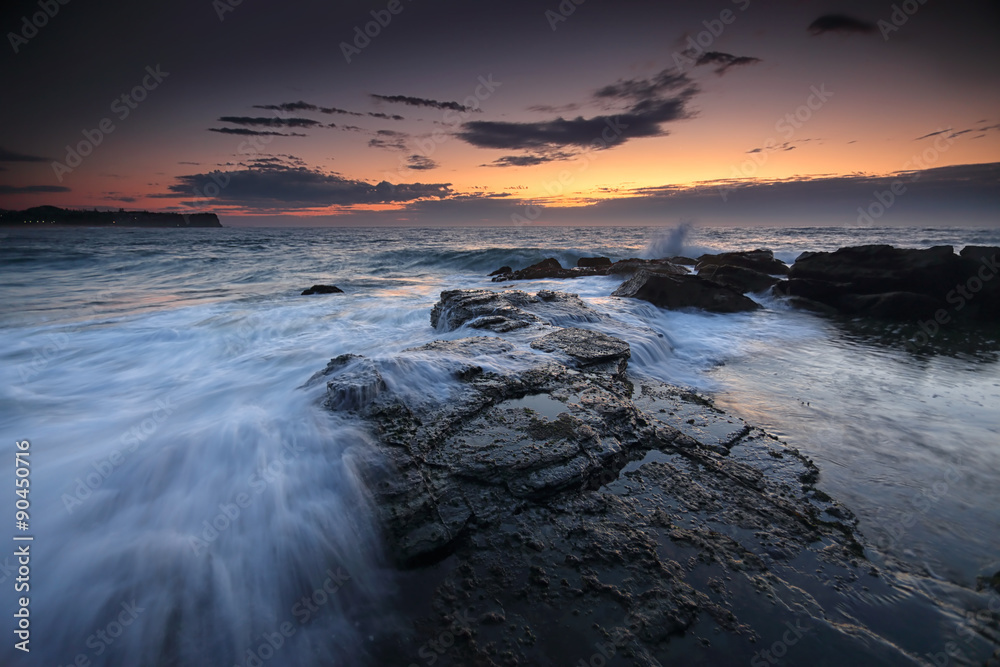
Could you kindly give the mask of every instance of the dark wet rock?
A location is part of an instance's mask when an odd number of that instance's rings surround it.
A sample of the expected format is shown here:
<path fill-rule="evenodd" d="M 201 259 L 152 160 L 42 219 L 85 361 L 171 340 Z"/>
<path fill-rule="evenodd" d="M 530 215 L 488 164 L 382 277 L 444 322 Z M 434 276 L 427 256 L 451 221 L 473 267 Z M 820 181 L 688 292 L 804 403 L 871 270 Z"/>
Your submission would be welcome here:
<path fill-rule="evenodd" d="M 714 312 L 729 313 L 756 310 L 761 306 L 734 289 L 719 284 L 698 276 L 690 275 L 681 276 L 658 274 L 643 270 L 622 284 L 613 292 L 612 296 L 636 298 L 646 300 L 660 307 L 671 309 L 690 308 L 698 308 Z"/>
<path fill-rule="evenodd" d="M 331 285 L 316 284 L 302 292 L 301 295 L 328 294 L 341 293 L 344 291 L 335 286 Z"/>
<path fill-rule="evenodd" d="M 772 275 L 785 275 L 789 273 L 789 267 L 783 262 L 775 258 L 772 251 L 767 249 L 758 249 L 750 251 L 731 252 L 716 254 L 704 254 L 698 258 L 696 268 L 700 271 L 707 266 L 714 265 L 727 265 L 741 267 Z"/>
<path fill-rule="evenodd" d="M 711 264 L 705 266 L 699 271 L 698 275 L 723 285 L 734 288 L 742 293 L 765 291 L 780 281 L 780 279 L 765 273 L 744 267 L 732 265 L 715 265 Z"/>
<path fill-rule="evenodd" d="M 907 249 L 884 245 L 871 245 L 845 248 L 832 252 L 803 253 L 792 267 L 789 280 L 776 286 L 775 293 L 803 298 L 829 307 L 840 313 L 901 321 L 932 317 L 948 322 L 953 319 L 995 321 L 1000 319 L 1000 280 L 992 280 L 1000 269 L 994 259 L 997 249 L 971 246 L 963 250 L 963 255 L 956 255 L 951 246 L 938 246 L 926 249 Z"/>
<path fill-rule="evenodd" d="M 572 358 L 581 368 L 607 366 L 614 376 L 623 375 L 631 354 L 629 345 L 620 339 L 598 332 L 574 328 L 564 328 L 551 333 L 531 342 L 531 348 L 547 352 L 560 352 Z"/>
<path fill-rule="evenodd" d="M 793 628 L 801 628 L 790 662 L 803 663 L 818 656 L 836 655 L 838 664 L 908 664 L 912 655 L 903 647 L 915 627 L 944 627 L 955 620 L 950 607 L 928 621 L 928 605 L 902 605 L 886 615 L 884 603 L 900 593 L 892 574 L 865 560 L 871 546 L 858 531 L 854 514 L 818 488 L 820 470 L 798 450 L 714 406 L 708 399 L 683 389 L 628 373 L 629 344 L 599 332 L 537 324 L 496 335 L 433 341 L 382 360 L 343 354 L 316 376 L 327 383 L 327 397 L 359 397 L 326 401 L 331 409 L 352 409 L 373 434 L 371 450 L 353 460 L 367 485 L 390 554 L 399 567 L 408 607 L 406 628 L 374 647 L 376 664 L 409 664 L 422 652 L 432 651 L 437 665 L 550 664 L 751 664 Z M 576 295 L 546 291 L 534 295 L 500 292 L 503 304 L 544 318 L 547 308 L 578 310 Z M 476 297 L 475 291 L 456 291 L 457 298 L 442 294 L 442 303 L 463 309 L 461 294 Z M 910 580 L 905 590 L 922 595 Z M 439 323 L 451 317 L 439 311 Z"/>
<path fill-rule="evenodd" d="M 946 291 L 965 278 L 965 262 L 956 254 L 951 246 L 938 246 L 926 249 L 907 249 L 884 245 L 870 245 L 842 248 L 832 253 L 820 252 L 799 256 L 788 275 L 795 279 L 809 279 L 844 285 L 853 294 L 877 294 L 895 291 L 907 291 L 935 296 L 944 285 Z"/>
<path fill-rule="evenodd" d="M 959 254 L 963 258 L 975 262 L 983 262 L 983 259 L 996 264 L 1000 256 L 1000 247 L 978 246 L 965 246 Z"/>
<path fill-rule="evenodd" d="M 905 320 L 913 318 L 930 318 L 939 310 L 948 306 L 945 302 L 930 296 L 911 292 L 899 291 L 879 294 L 850 294 L 842 296 L 838 301 L 838 305 L 841 311 L 851 315 L 857 315 L 889 320 Z"/>
<path fill-rule="evenodd" d="M 643 259 L 633 258 L 621 260 L 613 263 L 608 258 L 598 257 L 594 258 L 581 258 L 576 268 L 563 268 L 556 259 L 550 258 L 521 270 L 511 271 L 505 266 L 490 274 L 494 282 L 559 278 L 557 279 L 610 275 L 631 275 L 642 269 L 670 275 L 683 275 L 689 273 L 687 269 L 666 259 Z"/>
<path fill-rule="evenodd" d="M 497 292 L 489 290 L 450 290 L 442 293 L 440 301 L 433 307 L 430 318 L 432 326 L 439 329 L 452 330 L 464 325 L 478 329 L 486 329 L 498 332 L 504 332 L 526 327 L 541 321 L 522 307 L 535 298 L 520 290 Z"/>
<path fill-rule="evenodd" d="M 696 266 L 698 262 L 692 258 L 681 256 L 676 256 L 669 259 L 673 264 L 687 266 Z"/>
<path fill-rule="evenodd" d="M 370 405 L 380 393 L 386 389 L 384 380 L 373 362 L 362 356 L 351 354 L 345 354 L 332 359 L 324 370 L 314 375 L 307 384 L 311 384 L 320 379 L 335 376 L 335 381 L 328 382 L 326 398 L 323 405 L 332 410 L 355 411 L 363 409 Z"/>
<path fill-rule="evenodd" d="M 583 257 L 578 260 L 577 267 L 593 267 L 610 266 L 612 263 L 609 257 Z"/>
<path fill-rule="evenodd" d="M 872 645 L 852 631 L 856 623 L 829 623 L 839 604 L 852 611 L 863 581 L 875 597 L 891 595 L 891 587 L 866 574 L 873 567 L 864 560 L 865 545 L 850 511 L 816 488 L 819 469 L 797 450 L 681 388 L 627 375 L 628 343 L 602 333 L 566 328 L 541 335 L 533 327 L 495 336 L 436 341 L 401 353 L 393 360 L 367 360 L 345 354 L 324 371 L 330 394 L 343 395 L 342 381 L 354 387 L 356 373 L 371 367 L 385 377 L 384 387 L 404 386 L 387 380 L 391 368 L 423 363 L 445 369 L 450 380 L 406 395 L 385 387 L 358 411 L 373 430 L 378 457 L 361 465 L 391 554 L 401 567 L 412 569 L 427 608 L 382 664 L 408 664 L 421 648 L 447 635 L 448 650 L 435 653 L 438 664 L 591 664 L 598 646 L 634 665 L 674 664 L 680 654 L 701 664 L 747 664 L 757 650 L 779 639 L 791 608 L 811 631 L 796 648 L 805 657 L 835 641 L 838 654 L 859 665 Z M 555 292 L 537 296 L 533 308 L 573 301 Z"/>
<path fill-rule="evenodd" d="M 575 277 L 575 270 L 563 268 L 556 258 L 549 258 L 535 264 L 520 270 L 504 273 L 493 272 L 498 275 L 490 274 L 495 282 L 500 282 L 510 280 L 533 280 L 559 278 Z"/>
<path fill-rule="evenodd" d="M 644 259 L 632 258 L 619 261 L 607 268 L 607 274 L 612 275 L 632 275 L 642 270 L 665 275 L 687 275 L 689 270 L 681 266 L 677 265 L 666 259 Z"/>
<path fill-rule="evenodd" d="M 485 329 L 501 333 L 545 323 L 560 326 L 576 323 L 594 323 L 602 321 L 602 316 L 587 305 L 576 294 L 547 290 L 540 291 L 534 296 L 520 290 L 495 291 L 479 289 L 442 291 L 441 298 L 431 311 L 431 323 L 433 327 L 447 331 L 466 325 L 475 329 Z"/>

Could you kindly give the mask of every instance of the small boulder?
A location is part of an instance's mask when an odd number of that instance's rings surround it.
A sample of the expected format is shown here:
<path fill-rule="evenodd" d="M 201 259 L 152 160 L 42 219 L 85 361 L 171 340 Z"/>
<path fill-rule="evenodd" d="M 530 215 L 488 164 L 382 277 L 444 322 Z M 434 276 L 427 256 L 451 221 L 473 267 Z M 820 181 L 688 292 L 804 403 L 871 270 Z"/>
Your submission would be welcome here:
<path fill-rule="evenodd" d="M 302 292 L 301 295 L 325 294 L 342 293 L 344 291 L 335 286 L 331 285 L 316 284 Z"/>
<path fill-rule="evenodd" d="M 759 304 L 733 289 L 694 275 L 675 276 L 655 273 L 641 269 L 637 274 L 618 287 L 611 296 L 627 297 L 643 299 L 657 306 L 670 309 L 698 308 L 713 312 L 725 313 L 751 311 L 760 308 Z"/>
<path fill-rule="evenodd" d="M 492 277 L 496 276 L 509 274 L 513 273 L 513 269 L 509 266 L 505 265 L 494 271 L 489 274 L 488 273 L 488 277 Z"/>
<path fill-rule="evenodd" d="M 595 267 L 610 266 L 612 263 L 609 257 L 583 257 L 578 260 L 577 267 Z"/>

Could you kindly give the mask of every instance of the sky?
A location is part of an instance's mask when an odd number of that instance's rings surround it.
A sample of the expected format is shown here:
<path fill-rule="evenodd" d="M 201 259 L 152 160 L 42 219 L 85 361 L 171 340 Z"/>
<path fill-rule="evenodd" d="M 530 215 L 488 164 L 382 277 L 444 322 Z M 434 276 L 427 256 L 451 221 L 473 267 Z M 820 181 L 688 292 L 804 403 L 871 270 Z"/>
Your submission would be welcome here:
<path fill-rule="evenodd" d="M 325 2 L 242 0 L 106 1 L 97 5 L 76 0 L 15 0 L 1 9 L 0 208 L 43 206 L 217 212 L 225 225 L 347 225 L 674 224 L 739 225 L 1000 225 L 1000 3 L 991 0 L 815 1 L 725 0 L 691 3 L 590 0 L 475 2 L 391 0 Z"/>

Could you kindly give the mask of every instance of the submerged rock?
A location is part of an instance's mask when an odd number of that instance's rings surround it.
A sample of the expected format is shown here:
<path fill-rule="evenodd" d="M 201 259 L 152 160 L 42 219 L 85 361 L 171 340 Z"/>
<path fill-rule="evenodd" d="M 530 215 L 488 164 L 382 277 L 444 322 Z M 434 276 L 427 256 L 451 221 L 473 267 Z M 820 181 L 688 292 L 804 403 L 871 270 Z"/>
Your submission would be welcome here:
<path fill-rule="evenodd" d="M 331 285 L 316 284 L 302 292 L 301 295 L 325 294 L 342 293 L 344 291 L 335 286 Z"/>
<path fill-rule="evenodd" d="M 759 304 L 733 289 L 698 276 L 690 275 L 680 276 L 657 274 L 642 270 L 613 291 L 612 296 L 636 298 L 648 301 L 657 306 L 670 309 L 698 308 L 714 312 L 726 313 L 750 311 L 760 308 Z"/>

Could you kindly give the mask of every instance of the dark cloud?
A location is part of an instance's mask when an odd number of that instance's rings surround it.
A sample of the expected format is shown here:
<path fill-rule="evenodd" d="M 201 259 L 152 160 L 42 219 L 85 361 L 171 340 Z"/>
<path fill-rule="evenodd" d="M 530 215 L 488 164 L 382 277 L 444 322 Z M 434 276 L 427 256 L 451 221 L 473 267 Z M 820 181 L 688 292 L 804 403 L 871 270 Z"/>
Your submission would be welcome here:
<path fill-rule="evenodd" d="M 70 188 L 62 186 L 39 185 L 23 186 L 0 185 L 0 194 L 29 194 L 56 193 L 71 192 Z"/>
<path fill-rule="evenodd" d="M 602 87 L 595 92 L 595 97 L 599 99 L 617 99 L 633 101 L 644 101 L 661 97 L 664 93 L 680 91 L 691 87 L 693 83 L 688 76 L 669 69 L 664 69 L 652 78 L 621 80 L 615 83 Z"/>
<path fill-rule="evenodd" d="M 420 107 L 426 107 L 444 110 L 453 110 L 463 112 L 470 112 L 475 110 L 456 102 L 450 101 L 444 102 L 426 98 L 422 98 L 399 95 L 388 96 L 375 94 L 370 96 L 377 100 L 392 103 L 398 103 Z"/>
<path fill-rule="evenodd" d="M 217 204 L 260 210 L 273 210 L 409 202 L 427 197 L 441 198 L 452 194 L 449 184 L 432 184 L 410 183 L 392 184 L 384 181 L 374 185 L 363 181 L 347 179 L 337 175 L 304 168 L 267 168 L 179 176 L 163 197 L 199 197 L 200 193 L 217 190 L 219 194 L 212 200 Z"/>
<path fill-rule="evenodd" d="M 283 111 L 289 112 L 294 111 L 319 111 L 319 106 L 305 102 L 301 100 L 297 102 L 285 103 L 277 105 L 253 105 L 253 108 L 268 110 Z"/>
<path fill-rule="evenodd" d="M 364 114 L 357 112 L 342 109 L 333 107 L 322 107 L 318 110 L 325 114 L 337 114 L 355 116 L 363 116 Z"/>
<path fill-rule="evenodd" d="M 219 122 L 223 122 L 240 125 L 252 126 L 275 127 L 289 127 L 304 128 L 316 126 L 322 123 L 311 119 L 301 118 L 278 118 L 256 117 L 234 116 L 223 116 L 218 119 Z"/>
<path fill-rule="evenodd" d="M 842 14 L 828 14 L 819 17 L 809 25 L 808 29 L 812 34 L 817 35 L 829 32 L 854 33 L 871 33 L 876 31 L 877 26 L 873 23 Z"/>
<path fill-rule="evenodd" d="M 560 114 L 578 110 L 582 106 L 578 103 L 571 103 L 557 106 L 543 105 L 532 105 L 527 108 L 528 111 L 543 113 L 551 113 Z"/>
<path fill-rule="evenodd" d="M 525 160 L 518 156 L 505 156 L 494 162 L 492 166 L 528 166 L 544 162 L 570 158 L 585 149 L 607 149 L 621 144 L 631 139 L 665 135 L 662 124 L 690 117 L 685 104 L 698 90 L 686 75 L 664 70 L 650 78 L 622 80 L 599 89 L 593 95 L 598 102 L 626 104 L 627 108 L 619 113 L 602 114 L 587 118 L 580 116 L 573 119 L 558 118 L 536 122 L 474 121 L 464 123 L 456 136 L 476 147 L 526 151 L 530 153 Z"/>
<path fill-rule="evenodd" d="M 612 115 L 600 115 L 589 118 L 579 117 L 569 120 L 561 118 L 547 121 L 533 122 L 476 121 L 464 123 L 458 137 L 475 146 L 482 148 L 540 150 L 560 147 L 615 146 L 633 138 L 657 136 L 665 134 L 661 124 L 689 117 L 685 107 L 686 97 L 680 96 L 663 100 L 652 100 L 638 104 L 624 113 Z"/>
<path fill-rule="evenodd" d="M 208 128 L 209 131 L 226 134 L 249 136 L 267 136 L 304 137 L 308 135 L 300 133 L 284 133 L 272 131 L 263 131 L 244 128 Z"/>
<path fill-rule="evenodd" d="M 368 112 L 367 115 L 373 117 L 382 119 L 401 120 L 405 120 L 403 116 L 392 114 L 394 115 L 389 115 L 384 113 L 378 112 Z"/>
<path fill-rule="evenodd" d="M 253 108 L 268 110 L 287 112 L 300 111 L 307 111 L 318 112 L 326 114 L 339 114 L 357 116 L 365 115 L 359 112 L 350 111 L 334 107 L 324 107 L 300 100 L 296 102 L 285 103 L 274 105 L 253 105 Z"/>
<path fill-rule="evenodd" d="M 45 162 L 49 161 L 49 158 L 18 153 L 4 148 L 0 146 L 0 162 Z"/>
<path fill-rule="evenodd" d="M 368 145 L 369 147 L 403 151 L 407 150 L 406 141 L 409 135 L 405 133 L 388 130 L 380 130 L 376 132 L 377 136 L 369 141 Z"/>
<path fill-rule="evenodd" d="M 928 138 L 941 135 L 947 135 L 948 139 L 975 132 L 980 132 L 984 133 L 993 130 L 1000 129 L 1000 125 L 989 125 L 976 128 L 971 128 L 955 131 L 951 128 L 934 131 L 916 138 L 915 141 L 919 141 Z M 981 123 L 986 121 L 980 121 Z"/>
<path fill-rule="evenodd" d="M 700 66 L 705 65 L 716 65 L 714 72 L 719 75 L 725 74 L 730 68 L 743 65 L 748 65 L 762 62 L 759 58 L 747 56 L 734 56 L 736 55 L 715 51 L 712 51 L 704 53 L 696 59 L 696 65 Z"/>
<path fill-rule="evenodd" d="M 485 166 L 504 167 L 513 167 L 532 166 L 553 161 L 553 158 L 542 155 L 510 155 L 504 156 Z"/>
<path fill-rule="evenodd" d="M 432 159 L 422 155 L 409 155 L 406 161 L 407 163 L 406 168 L 413 170 L 429 170 L 439 167 L 438 163 L 433 160 Z"/>

